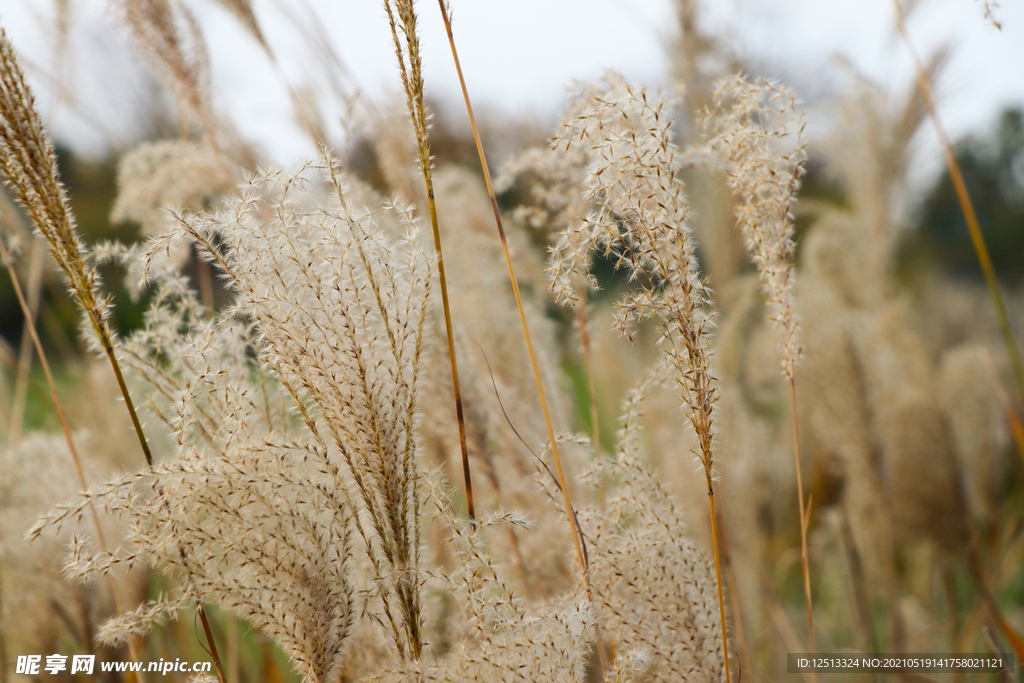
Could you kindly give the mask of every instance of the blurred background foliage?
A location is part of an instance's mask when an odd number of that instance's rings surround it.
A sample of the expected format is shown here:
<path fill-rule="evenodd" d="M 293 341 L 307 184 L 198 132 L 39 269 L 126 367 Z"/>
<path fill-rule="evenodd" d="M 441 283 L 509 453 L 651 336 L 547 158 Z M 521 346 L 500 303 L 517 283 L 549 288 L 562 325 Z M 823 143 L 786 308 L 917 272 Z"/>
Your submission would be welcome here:
<path fill-rule="evenodd" d="M 998 275 L 1006 286 L 1018 287 L 1024 274 L 1024 176 L 1024 112 L 1017 108 L 1000 112 L 991 128 L 975 132 L 955 143 L 956 155 L 977 208 L 979 220 Z M 980 283 L 983 279 L 948 172 L 943 168 L 930 182 L 914 210 L 914 226 L 903 235 L 896 266 L 903 282 L 919 282 L 930 274 Z M 77 157 L 65 147 L 57 148 L 61 174 L 68 189 L 81 233 L 90 244 L 114 239 L 130 243 L 139 240 L 138 226 L 129 222 L 114 226 L 109 216 L 117 193 L 117 156 L 97 160 Z M 49 274 L 42 307 L 44 342 L 54 351 L 81 350 L 76 336 L 77 314 L 53 276 Z M 436 114 L 431 147 L 439 166 L 455 164 L 482 178 L 471 134 L 447 122 L 443 110 Z M 127 289 L 121 269 L 108 266 L 104 270 L 108 288 L 116 300 L 114 311 L 116 328 L 126 334 L 140 326 L 147 299 Z M 0 280 L 0 331 L 8 363 L 23 334 L 23 317 L 8 279 Z M 800 197 L 842 206 L 846 200 L 844 188 L 826 174 L 813 148 Z M 346 146 L 348 169 L 379 190 L 386 186 L 371 144 L 359 136 Z M 613 262 L 597 258 L 594 273 L 604 288 L 595 295 L 602 299 L 614 298 L 619 277 Z M 498 196 L 502 209 L 510 209 L 528 200 L 524 188 L 512 188 Z M 515 132 L 524 147 L 539 143 L 544 137 L 525 125 Z M 802 235 L 812 222 L 798 215 L 797 232 Z M 535 230 L 532 237 L 539 247 L 548 247 L 545 236 Z M 484 128 L 499 128 L 512 122 L 499 120 L 483 122 Z M 159 129 L 159 120 L 150 129 Z"/>

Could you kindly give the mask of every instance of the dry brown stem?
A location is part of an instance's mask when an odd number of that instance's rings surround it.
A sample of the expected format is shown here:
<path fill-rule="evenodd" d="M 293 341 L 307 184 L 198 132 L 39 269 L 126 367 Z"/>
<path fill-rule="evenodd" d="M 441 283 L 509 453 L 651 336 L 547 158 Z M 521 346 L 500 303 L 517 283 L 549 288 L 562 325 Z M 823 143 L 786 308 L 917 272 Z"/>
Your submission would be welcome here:
<path fill-rule="evenodd" d="M 428 119 L 424 99 L 419 42 L 416 26 L 417 20 L 412 0 L 385 0 L 385 5 L 407 102 L 408 111 L 414 126 L 417 143 L 417 153 L 426 188 L 433 239 L 437 257 L 437 268 L 441 293 L 460 442 L 468 515 L 472 521 L 476 518 L 466 433 L 465 420 L 446 277 L 431 170 L 431 160 L 428 135 Z M 399 35 L 399 25 L 404 36 L 404 42 Z M 407 49 L 403 49 L 402 42 L 407 44 Z"/>
<path fill-rule="evenodd" d="M 962 212 L 984 277 L 1011 364 L 1022 404 L 1024 404 L 1024 366 L 1016 343 L 988 249 L 984 240 L 973 204 L 947 134 L 938 113 L 934 97 L 925 68 L 910 39 L 903 10 L 899 0 L 893 0 L 898 31 L 913 61 L 920 91 L 940 144 L 949 174 Z"/>

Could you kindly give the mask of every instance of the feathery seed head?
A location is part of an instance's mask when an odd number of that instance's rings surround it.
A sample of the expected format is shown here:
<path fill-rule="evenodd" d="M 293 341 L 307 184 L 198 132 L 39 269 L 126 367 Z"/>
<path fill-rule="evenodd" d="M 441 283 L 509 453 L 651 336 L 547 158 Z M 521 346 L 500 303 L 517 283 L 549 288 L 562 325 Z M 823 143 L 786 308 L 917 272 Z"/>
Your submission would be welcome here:
<path fill-rule="evenodd" d="M 799 324 L 793 305 L 793 221 L 792 210 L 804 171 L 805 152 L 801 137 L 804 124 L 802 114 L 796 108 L 794 96 L 777 83 L 759 79 L 751 83 L 739 75 L 720 83 L 714 95 L 715 108 L 705 116 L 704 125 L 709 137 L 708 147 L 726 169 L 728 183 L 739 200 L 736 209 L 737 219 L 752 259 L 759 271 L 769 302 L 770 316 L 782 329 L 784 335 L 783 352 L 783 371 L 791 381 L 801 350 L 797 337 Z"/>
<path fill-rule="evenodd" d="M 697 455 L 707 475 L 712 477 L 714 432 L 711 415 L 719 392 L 710 372 L 712 315 L 710 311 L 711 293 L 699 271 L 683 185 L 678 176 L 679 152 L 670 139 L 670 101 L 633 87 L 614 74 L 603 84 L 580 87 L 574 102 L 553 142 L 556 150 L 583 146 L 589 154 L 589 175 L 584 186 L 585 197 L 597 207 L 565 229 L 554 249 L 549 273 L 557 300 L 575 301 L 575 280 L 589 277 L 589 253 L 598 249 L 617 257 L 618 266 L 626 268 L 631 280 L 640 282 L 639 290 L 628 293 L 618 304 L 616 328 L 632 340 L 632 329 L 646 318 L 658 319 L 663 349 L 675 369 L 684 410 L 700 444 Z"/>
<path fill-rule="evenodd" d="M 194 600 L 214 602 L 240 615 L 278 641 L 310 683 L 337 680 L 345 663 L 346 643 L 360 613 L 389 628 L 400 658 L 418 658 L 422 642 L 418 449 L 415 433 L 417 376 L 430 278 L 430 258 L 420 247 L 415 222 L 403 206 L 370 211 L 346 196 L 347 185 L 330 158 L 290 174 L 274 170 L 256 176 L 217 212 L 180 214 L 171 232 L 153 239 L 147 251 L 128 249 L 113 255 L 138 261 L 157 289 L 146 327 L 125 344 L 124 352 L 157 396 L 152 406 L 177 435 L 177 456 L 147 472 L 115 480 L 54 511 L 47 523 L 54 526 L 78 516 L 88 501 L 130 520 L 135 533 L 123 551 L 109 556 L 80 546 L 72 559 L 74 574 L 90 576 L 139 562 L 166 567 L 183 581 L 180 594 L 147 604 L 109 624 L 104 632 L 113 640 L 128 637 Z M 211 320 L 180 280 L 166 255 L 180 241 L 190 242 L 220 268 L 236 298 L 233 304 Z M 369 585 L 356 589 L 353 565 L 362 556 L 370 564 Z M 298 418 L 281 412 L 285 400 Z"/>
<path fill-rule="evenodd" d="M 112 348 L 115 337 L 107 322 L 109 311 L 108 299 L 99 291 L 100 278 L 78 233 L 65 189 L 59 177 L 54 147 L 35 108 L 34 98 L 6 33 L 0 27 L 0 171 L 22 206 L 26 209 L 36 228 L 47 240 L 51 254 L 63 271 L 73 295 L 87 316 L 93 331 L 104 350 Z"/>

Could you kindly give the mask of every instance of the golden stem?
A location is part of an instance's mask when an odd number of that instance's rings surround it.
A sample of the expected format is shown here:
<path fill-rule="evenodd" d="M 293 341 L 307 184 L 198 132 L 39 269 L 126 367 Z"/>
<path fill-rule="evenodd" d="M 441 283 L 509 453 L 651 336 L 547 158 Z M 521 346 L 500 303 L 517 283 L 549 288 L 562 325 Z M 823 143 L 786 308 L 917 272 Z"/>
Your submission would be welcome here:
<path fill-rule="evenodd" d="M 546 399 L 516 276 L 514 270 L 489 170 L 457 51 L 449 18 L 444 0 L 438 0 L 465 103 L 486 186 L 491 203 L 514 295 L 539 399 L 541 406 L 563 499 L 564 506 L 588 597 L 592 598 L 588 566 L 583 551 L 582 540 L 576 524 L 573 510 Z M 602 680 L 605 676 L 606 667 L 599 629 L 595 629 Z"/>
<path fill-rule="evenodd" d="M 458 369 L 448 293 L 434 193 L 431 174 L 427 164 L 424 171 L 433 236 L 437 257 L 438 271 L 452 377 L 464 477 L 468 517 L 474 524 L 476 518 L 468 451 L 464 413 Z"/>
<path fill-rule="evenodd" d="M 814 627 L 807 541 L 807 535 L 810 511 L 809 507 L 805 512 L 805 506 L 802 481 L 802 472 L 799 445 L 799 440 L 795 382 L 795 378 L 790 374 L 789 381 L 791 400 L 793 433 L 794 439 L 794 452 L 799 505 L 802 568 L 804 588 L 812 660 L 816 650 L 816 644 Z M 817 679 L 816 667 L 812 672 L 812 682 L 816 683 Z"/>
<path fill-rule="evenodd" d="M 932 91 L 923 65 L 910 40 L 906 27 L 904 14 L 898 0 L 894 0 L 898 31 L 914 62 L 919 88 L 943 152 L 944 158 L 985 280 L 1011 364 L 1021 400 L 1024 404 L 1024 367 L 1015 340 L 988 250 L 982 234 L 972 202 L 949 140 L 937 111 Z"/>
<path fill-rule="evenodd" d="M 1024 464 L 1024 427 L 1011 402 L 1009 396 L 1003 387 L 992 359 L 988 352 L 983 350 L 981 356 L 1010 428 L 1016 450 Z"/>
<path fill-rule="evenodd" d="M 717 580 L 723 650 L 723 661 L 726 677 L 726 683 L 730 683 L 729 663 L 723 588 L 719 550 L 713 488 L 710 472 L 705 470 L 706 476 L 711 523 L 713 551 L 714 555 Z"/>
<path fill-rule="evenodd" d="M 475 508 L 470 468 L 463 407 L 446 278 L 432 177 L 429 144 L 427 137 L 427 118 L 423 103 L 422 82 L 419 71 L 418 40 L 415 35 L 414 26 L 405 26 L 410 63 L 410 68 L 406 69 L 402 48 L 402 42 L 398 35 L 390 0 L 385 0 L 385 10 L 388 15 L 392 35 L 399 61 L 399 66 L 407 96 L 407 104 L 417 137 L 417 152 L 426 188 L 434 244 L 437 255 L 437 266 L 443 307 L 459 434 L 468 513 L 471 523 L 475 526 Z"/>
<path fill-rule="evenodd" d="M 17 444 L 20 438 L 27 400 L 30 372 L 32 362 L 33 342 L 30 333 L 31 327 L 26 323 L 20 345 L 14 399 L 10 417 L 9 440 L 11 445 Z M 42 237 L 37 236 L 33 239 L 29 268 L 27 309 L 23 307 L 25 318 L 31 317 L 33 324 L 38 314 L 40 299 L 40 286 L 42 277 L 44 249 Z"/>
<path fill-rule="evenodd" d="M 217 672 L 219 683 L 226 683 L 226 679 L 209 622 L 204 609 L 200 604 L 197 609 L 204 631 L 208 643 L 210 647 L 210 653 L 214 661 Z"/>
<path fill-rule="evenodd" d="M 151 452 L 140 421 L 123 376 L 120 365 L 115 355 L 113 347 L 108 340 L 103 339 L 104 349 L 113 369 L 119 388 L 128 410 L 145 459 L 151 468 L 154 464 Z"/>
<path fill-rule="evenodd" d="M 519 315 L 550 443 L 566 511 L 578 560 L 589 592 L 589 575 L 582 550 L 582 544 L 574 521 L 563 469 L 545 395 L 540 376 L 532 341 L 510 255 L 489 171 L 455 45 L 450 22 L 443 0 L 438 0 L 459 78 L 487 189 L 490 198 Z"/>
<path fill-rule="evenodd" d="M 732 587 L 730 601 L 734 615 L 733 622 L 740 652 L 741 671 L 752 671 L 749 649 L 747 644 L 738 594 L 739 583 L 734 570 L 728 539 L 729 535 L 724 523 L 724 514 L 723 520 L 716 520 L 721 531 L 720 536 L 721 545 L 722 563 L 725 567 L 726 575 Z"/>

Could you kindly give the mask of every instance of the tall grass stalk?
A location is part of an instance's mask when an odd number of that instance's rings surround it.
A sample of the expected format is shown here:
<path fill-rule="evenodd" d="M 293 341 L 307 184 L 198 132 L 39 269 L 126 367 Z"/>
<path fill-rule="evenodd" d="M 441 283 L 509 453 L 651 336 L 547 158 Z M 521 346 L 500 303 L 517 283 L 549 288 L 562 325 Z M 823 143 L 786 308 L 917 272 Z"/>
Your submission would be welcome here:
<path fill-rule="evenodd" d="M 797 110 L 794 96 L 776 83 L 760 80 L 749 82 L 742 76 L 724 80 L 714 94 L 716 105 L 704 124 L 716 133 L 708 144 L 725 165 L 728 184 L 738 199 L 735 211 L 751 260 L 758 269 L 769 308 L 769 317 L 782 333 L 782 369 L 789 388 L 792 422 L 801 543 L 802 572 L 811 652 L 816 650 L 807 538 L 810 515 L 809 505 L 805 505 L 800 454 L 795 375 L 795 366 L 802 353 L 798 335 L 799 322 L 793 303 L 793 265 L 789 257 L 794 247 L 792 210 L 804 171 L 803 118 Z M 779 150 L 779 142 L 788 142 L 794 137 L 792 146 Z M 816 671 L 812 671 L 812 681 L 817 681 Z"/>
<path fill-rule="evenodd" d="M 719 398 L 719 383 L 711 372 L 713 311 L 707 280 L 700 273 L 689 217 L 690 206 L 678 175 L 679 151 L 670 139 L 671 120 L 667 115 L 668 99 L 650 98 L 644 88 L 635 88 L 613 73 L 602 84 L 582 85 L 553 142 L 555 150 L 577 147 L 587 158 L 583 195 L 595 208 L 566 227 L 553 250 L 548 272 L 557 302 L 576 305 L 579 285 L 592 286 L 591 253 L 595 251 L 617 257 L 617 264 L 628 271 L 631 281 L 642 276 L 652 284 L 625 294 L 616 307 L 615 328 L 633 342 L 635 330 L 642 320 L 657 318 L 663 357 L 652 378 L 669 369 L 674 374 L 683 413 L 697 441 L 692 450 L 706 476 L 713 544 L 715 548 L 718 601 L 726 679 L 728 683 L 728 645 L 714 504 L 715 427 L 713 409 Z"/>
<path fill-rule="evenodd" d="M 918 85 L 930 119 L 941 147 L 948 171 L 976 253 L 996 315 L 1013 372 L 1022 404 L 1024 404 L 1024 366 L 1017 346 L 992 262 L 964 179 L 947 134 L 937 110 L 933 93 L 924 67 L 907 31 L 905 16 L 899 0 L 893 0 L 898 31 L 913 61 Z M 979 550 L 972 531 L 971 544 L 972 572 L 982 594 L 983 602 L 992 618 L 1007 638 L 1019 658 L 1024 658 L 1024 639 L 1002 613 L 995 601 L 982 570 Z M 1010 421 L 1016 439 L 1016 425 Z"/>
<path fill-rule="evenodd" d="M 750 658 L 750 653 L 746 637 L 738 595 L 738 588 L 739 584 L 736 576 L 730 550 L 728 533 L 723 523 L 724 514 L 719 510 L 718 527 L 721 531 L 720 535 L 722 560 L 726 570 L 726 575 L 732 587 L 730 594 L 730 602 L 735 615 L 734 624 L 737 640 L 739 644 L 740 671 L 751 671 Z"/>
<path fill-rule="evenodd" d="M 223 667 L 208 618 L 203 607 L 199 606 L 197 609 L 207 642 L 210 649 L 209 652 L 216 668 L 219 683 L 227 683 Z"/>
<path fill-rule="evenodd" d="M 521 297 L 489 169 L 455 43 L 446 0 L 437 0 L 445 27 L 453 59 L 457 72 L 474 140 L 492 209 L 514 295 L 549 440 L 565 510 L 587 595 L 592 595 L 588 565 L 574 510 L 570 498 L 551 418 Z M 608 666 L 601 640 L 599 624 L 595 624 L 596 644 L 601 675 L 604 680 Z M 594 401 L 592 376 L 588 364 L 588 378 L 593 411 Z M 581 320 L 581 334 L 586 335 L 585 316 Z M 589 347 L 585 346 L 587 359 L 589 362 Z M 597 422 L 594 418 L 593 427 L 596 432 Z"/>
<path fill-rule="evenodd" d="M 715 565 L 722 636 L 724 665 L 726 676 L 726 683 L 730 682 L 730 674 L 728 654 L 728 643 L 726 622 L 724 606 L 723 586 L 719 548 L 719 539 L 717 531 L 717 522 L 711 473 L 709 469 L 705 469 L 711 525 L 712 543 Z"/>
<path fill-rule="evenodd" d="M 798 497 L 799 503 L 798 510 L 800 518 L 801 553 L 802 571 L 811 653 L 813 657 L 816 652 L 816 645 L 813 614 L 813 605 L 811 588 L 807 539 L 810 517 L 810 500 L 805 504 L 802 477 L 802 468 L 800 455 L 795 376 L 789 375 L 788 381 L 791 404 L 794 445 L 794 454 Z M 812 680 L 816 683 L 817 679 L 816 667 L 812 672 Z"/>
<path fill-rule="evenodd" d="M 17 376 L 14 400 L 10 416 L 9 431 L 9 443 L 13 445 L 19 441 L 23 425 L 25 409 L 27 402 L 33 351 L 33 342 L 27 324 L 23 331 L 18 358 Z M 35 320 L 39 313 L 40 295 L 40 287 L 42 282 L 44 250 L 41 237 L 35 237 L 32 241 L 29 264 L 27 308 L 25 315 Z"/>
<path fill-rule="evenodd" d="M 384 4 L 388 18 L 406 98 L 407 107 L 414 127 L 417 144 L 417 154 L 426 189 L 443 309 L 459 435 L 468 516 L 472 520 L 476 519 L 467 441 L 465 420 L 458 369 L 445 270 L 432 177 L 432 164 L 428 136 L 428 119 L 425 107 L 419 41 L 416 25 L 417 20 L 412 0 L 385 0 Z M 407 47 L 403 49 L 398 27 L 400 23 Z"/>
<path fill-rule="evenodd" d="M 493 210 L 505 260 L 513 290 L 537 390 L 543 414 L 565 508 L 582 574 L 589 590 L 589 582 L 587 566 L 570 499 L 557 443 L 529 329 L 502 222 L 489 170 L 462 70 L 454 40 L 448 11 L 444 0 L 438 0 L 458 75 L 478 155 L 480 160 L 486 186 Z"/>
<path fill-rule="evenodd" d="M 981 268 L 1008 354 L 1022 404 L 1024 404 L 1024 366 L 1017 346 L 992 262 L 980 228 L 976 213 L 960 168 L 936 107 L 934 95 L 924 66 L 908 34 L 904 13 L 899 0 L 893 0 L 898 31 L 913 61 L 918 85 L 930 119 L 941 147 L 945 162 Z"/>
<path fill-rule="evenodd" d="M 981 354 L 983 363 L 1004 414 L 1006 420 L 1010 427 L 1015 449 L 1024 465 L 1024 426 L 1007 393 L 1000 379 L 999 374 L 989 353 L 986 351 Z"/>

